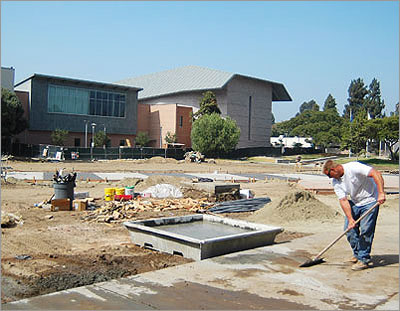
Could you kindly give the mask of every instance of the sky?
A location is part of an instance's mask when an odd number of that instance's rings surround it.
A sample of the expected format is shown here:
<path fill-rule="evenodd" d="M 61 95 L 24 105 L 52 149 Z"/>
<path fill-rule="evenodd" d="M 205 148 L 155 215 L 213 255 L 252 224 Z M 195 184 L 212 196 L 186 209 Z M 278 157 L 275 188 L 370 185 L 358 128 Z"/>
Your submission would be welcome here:
<path fill-rule="evenodd" d="M 15 83 L 21 81 L 35 73 L 106 82 L 113 82 L 132 77 L 190 65 L 195 65 L 259 78 L 284 84 L 293 102 L 274 102 L 272 109 L 277 123 L 294 117 L 302 103 L 313 99 L 322 108 L 329 93 L 336 99 L 338 110 L 341 115 L 348 98 L 348 89 L 351 81 L 361 78 L 368 87 L 374 77 L 379 81 L 387 115 L 394 110 L 399 98 L 399 1 L 148 1 L 43 1 L 1 1 L 1 66 L 15 68 Z"/>

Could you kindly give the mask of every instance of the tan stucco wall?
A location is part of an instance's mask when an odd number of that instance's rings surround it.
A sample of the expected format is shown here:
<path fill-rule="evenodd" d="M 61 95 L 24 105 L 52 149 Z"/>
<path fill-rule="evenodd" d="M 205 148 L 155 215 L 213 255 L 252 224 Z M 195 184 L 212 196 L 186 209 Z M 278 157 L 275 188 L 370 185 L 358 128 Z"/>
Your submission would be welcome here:
<path fill-rule="evenodd" d="M 185 147 L 191 147 L 191 125 L 192 127 L 191 117 L 192 107 L 186 107 L 178 106 L 177 109 L 177 115 L 176 113 L 177 119 L 176 128 L 177 142 L 185 144 L 184 148 Z M 182 115 L 182 127 L 180 124 L 180 118 Z"/>

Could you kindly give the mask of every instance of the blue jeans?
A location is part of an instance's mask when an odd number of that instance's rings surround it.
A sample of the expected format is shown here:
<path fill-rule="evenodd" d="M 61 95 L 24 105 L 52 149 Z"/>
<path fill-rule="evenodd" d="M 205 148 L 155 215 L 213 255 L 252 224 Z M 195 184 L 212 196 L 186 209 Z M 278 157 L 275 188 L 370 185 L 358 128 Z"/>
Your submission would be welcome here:
<path fill-rule="evenodd" d="M 359 260 L 367 264 L 371 260 L 370 254 L 372 246 L 376 224 L 377 219 L 379 211 L 379 206 L 377 206 L 372 212 L 363 219 L 361 221 L 356 227 L 350 230 L 347 234 L 347 239 L 353 251 L 354 256 Z M 351 208 L 352 216 L 355 221 L 377 202 L 375 202 L 362 206 L 355 206 L 353 202 L 349 201 Z M 345 219 L 344 229 L 346 230 L 348 226 L 348 220 L 346 216 Z"/>

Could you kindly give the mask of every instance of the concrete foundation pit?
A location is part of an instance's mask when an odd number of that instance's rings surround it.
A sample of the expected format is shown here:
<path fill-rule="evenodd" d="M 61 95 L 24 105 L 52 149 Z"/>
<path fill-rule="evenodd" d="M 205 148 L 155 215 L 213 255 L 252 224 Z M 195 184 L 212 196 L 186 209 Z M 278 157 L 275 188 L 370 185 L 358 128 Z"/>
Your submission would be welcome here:
<path fill-rule="evenodd" d="M 126 228 L 130 231 L 131 238 L 133 243 L 140 246 L 159 251 L 178 255 L 196 260 L 200 260 L 229 253 L 269 245 L 273 243 L 276 235 L 284 230 L 282 228 L 211 215 L 203 214 L 197 214 L 188 216 L 156 218 L 138 221 L 128 221 L 123 223 Z"/>

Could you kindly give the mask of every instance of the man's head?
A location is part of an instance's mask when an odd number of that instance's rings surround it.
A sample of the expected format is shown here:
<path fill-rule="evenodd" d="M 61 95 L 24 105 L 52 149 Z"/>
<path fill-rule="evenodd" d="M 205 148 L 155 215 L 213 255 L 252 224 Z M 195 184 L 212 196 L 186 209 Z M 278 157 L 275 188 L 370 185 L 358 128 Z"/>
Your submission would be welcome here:
<path fill-rule="evenodd" d="M 332 160 L 327 160 L 324 165 L 322 170 L 324 174 L 328 176 L 329 178 L 333 178 L 338 179 L 342 176 L 344 172 L 343 167 L 342 165 L 338 164 Z"/>

